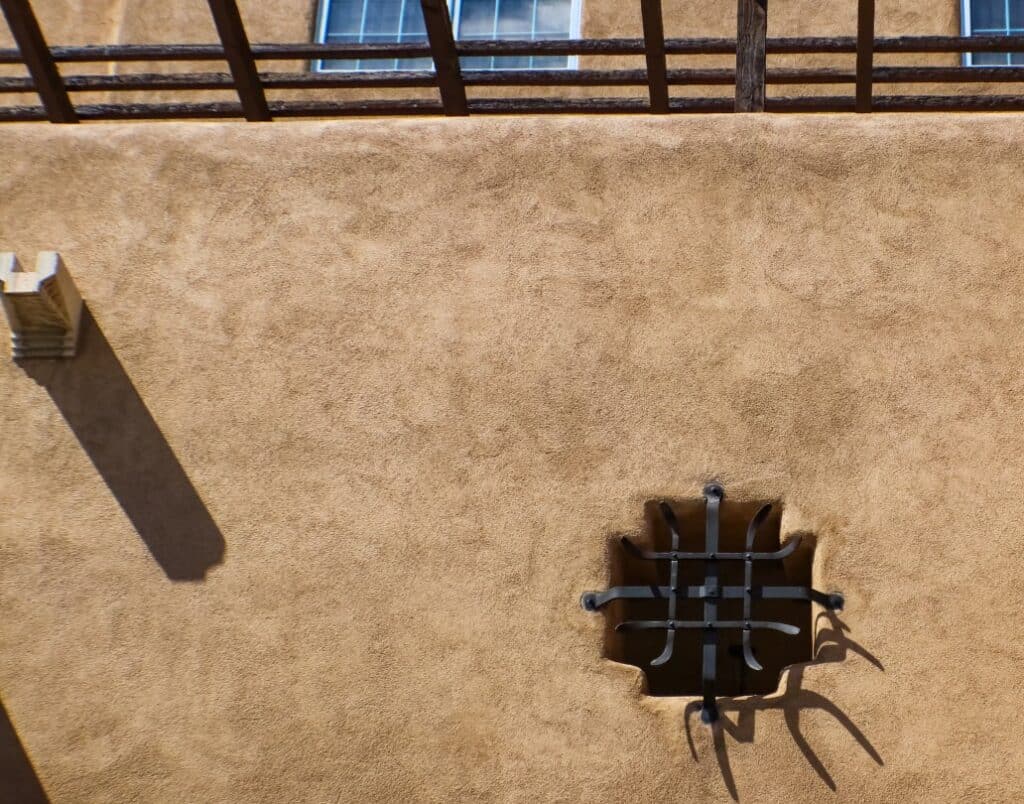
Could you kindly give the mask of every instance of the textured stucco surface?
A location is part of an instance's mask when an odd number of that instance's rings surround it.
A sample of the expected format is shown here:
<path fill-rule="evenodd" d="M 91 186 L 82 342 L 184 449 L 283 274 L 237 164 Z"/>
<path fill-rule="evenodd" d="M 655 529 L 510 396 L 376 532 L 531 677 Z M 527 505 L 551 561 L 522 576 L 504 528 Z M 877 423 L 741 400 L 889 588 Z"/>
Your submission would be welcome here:
<path fill-rule="evenodd" d="M 37 249 L 60 249 L 91 310 L 78 359 L 58 364 L 0 364 L 0 661 L 2 800 L 29 800 L 33 771 L 52 801 L 729 801 L 731 787 L 742 801 L 1014 801 L 1024 785 L 1019 631 L 1011 617 L 1021 607 L 1024 431 L 1020 408 L 1024 261 L 1021 117 L 721 117 L 59 127 L 15 124 L 0 128 L 0 246 L 31 262 Z M 783 533 L 814 532 L 816 584 L 847 594 L 846 637 L 821 618 L 819 662 L 794 672 L 789 694 L 726 705 L 726 733 L 683 729 L 687 700 L 645 698 L 638 670 L 602 660 L 603 619 L 579 609 L 579 593 L 606 584 L 608 537 L 640 526 L 645 499 L 693 496 L 715 475 L 735 498 L 784 499 Z"/>

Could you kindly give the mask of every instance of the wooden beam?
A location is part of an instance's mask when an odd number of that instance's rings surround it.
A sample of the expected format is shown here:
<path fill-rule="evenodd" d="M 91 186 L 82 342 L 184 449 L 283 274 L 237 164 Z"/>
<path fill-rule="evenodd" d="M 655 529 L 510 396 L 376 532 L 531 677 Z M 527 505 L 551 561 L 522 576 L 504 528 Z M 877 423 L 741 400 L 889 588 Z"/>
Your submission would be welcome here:
<path fill-rule="evenodd" d="M 249 121 L 271 121 L 271 115 L 242 20 L 235 0 L 207 0 L 224 50 L 225 59 L 228 63 L 242 107 L 245 118 Z"/>
<path fill-rule="evenodd" d="M 465 86 L 545 86 L 648 86 L 646 70 L 467 70 L 462 74 Z M 384 71 L 322 72 L 261 72 L 264 89 L 399 88 L 435 87 L 436 81 L 433 71 Z M 64 86 L 69 93 L 93 91 L 194 90 L 234 90 L 234 81 L 230 73 L 178 73 L 81 74 L 64 77 Z M 972 83 L 1024 83 L 1024 67 L 874 67 L 873 83 L 967 84 Z M 822 68 L 774 68 L 765 72 L 768 85 L 856 85 L 856 72 L 850 69 Z M 667 79 L 669 86 L 733 86 L 736 82 L 733 68 L 668 69 Z M 35 92 L 35 84 L 30 76 L 0 77 L 0 94 Z"/>
<path fill-rule="evenodd" d="M 470 100 L 469 107 L 472 114 L 644 114 L 650 109 L 647 98 L 487 98 Z M 274 101 L 269 104 L 274 117 L 320 117 L 439 115 L 445 111 L 438 100 L 404 100 L 322 101 Z M 114 120 L 236 118 L 242 115 L 241 103 L 233 101 L 228 103 L 135 104 L 82 104 L 75 108 L 82 120 Z M 873 112 L 991 112 L 1004 111 L 1024 112 L 1024 95 L 949 95 L 935 96 L 920 95 L 916 96 L 875 96 L 873 104 Z M 855 98 L 844 96 L 773 97 L 766 100 L 766 111 L 780 113 L 854 112 Z M 732 111 L 733 98 L 674 98 L 669 99 L 672 113 L 719 113 Z M 42 106 L 0 106 L 0 122 L 25 121 L 45 121 L 48 115 Z"/>
<path fill-rule="evenodd" d="M 465 40 L 456 42 L 456 51 L 461 57 L 484 56 L 645 55 L 643 39 L 612 39 L 548 40 Z M 53 46 L 50 50 L 55 62 L 168 61 L 222 61 L 225 57 L 222 45 L 194 44 L 168 44 L 146 45 L 105 45 Z M 384 59 L 431 57 L 427 43 L 403 43 L 373 44 L 269 43 L 250 45 L 255 60 Z M 1024 52 L 1024 35 L 963 37 L 931 36 L 875 37 L 874 53 Z M 856 37 L 768 37 L 765 48 L 767 54 L 856 54 Z M 735 55 L 736 38 L 705 38 L 668 38 L 664 40 L 666 55 Z M 17 49 L 0 47 L 0 64 L 21 64 L 23 59 Z"/>
<path fill-rule="evenodd" d="M 873 57 L 874 41 L 875 13 L 875 0 L 859 0 L 858 13 L 856 68 L 856 112 L 861 113 L 871 112 L 872 104 Z"/>
<path fill-rule="evenodd" d="M 19 50 L 20 57 L 29 71 L 49 120 L 54 123 L 77 123 L 78 119 L 52 55 L 28 0 L 0 0 L 0 5 Z"/>
<path fill-rule="evenodd" d="M 739 0 L 737 21 L 735 112 L 763 112 L 765 108 L 766 40 L 767 28 L 767 0 Z"/>
<path fill-rule="evenodd" d="M 661 0 L 642 0 L 641 6 L 642 14 L 647 72 L 650 100 L 650 112 L 660 114 L 669 113 L 669 96 Z"/>
<path fill-rule="evenodd" d="M 613 70 L 532 70 L 511 69 L 507 70 L 468 70 L 463 72 L 464 86 L 545 86 L 649 86 L 647 71 L 643 69 Z M 366 88 L 389 88 L 436 87 L 436 76 L 432 70 L 381 70 L 377 71 L 325 72 L 261 72 L 263 89 Z M 66 77 L 63 81 L 68 92 L 168 90 L 234 90 L 234 78 L 227 72 L 80 74 Z M 876 68 L 876 81 L 941 83 L 946 82 L 1024 82 L 1024 67 L 961 68 Z M 855 84 L 855 72 L 828 68 L 782 68 L 767 71 L 767 84 Z M 733 86 L 736 82 L 733 68 L 668 69 L 667 81 L 670 86 Z M 0 77 L 0 93 L 35 92 L 35 84 L 30 76 Z"/>
<path fill-rule="evenodd" d="M 437 84 L 445 114 L 449 116 L 463 116 L 469 114 L 465 88 L 462 78 L 458 54 L 456 50 L 452 24 L 448 9 L 447 0 L 421 0 L 421 4 L 426 30 L 436 74 Z"/>

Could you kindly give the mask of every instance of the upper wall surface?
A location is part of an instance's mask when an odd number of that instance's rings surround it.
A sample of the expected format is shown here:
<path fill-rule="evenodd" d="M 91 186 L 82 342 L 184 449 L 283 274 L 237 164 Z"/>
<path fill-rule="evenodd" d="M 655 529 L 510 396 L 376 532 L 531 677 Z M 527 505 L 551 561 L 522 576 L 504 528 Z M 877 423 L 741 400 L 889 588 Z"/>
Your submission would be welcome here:
<path fill-rule="evenodd" d="M 53 44 L 209 42 L 217 39 L 206 0 L 182 0 L 172 3 L 141 0 L 31 0 L 47 37 Z M 300 42 L 312 39 L 318 0 L 237 0 L 252 42 Z M 958 0 L 877 0 L 877 29 L 881 35 L 917 34 L 958 34 L 960 30 L 960 5 Z M 857 1 L 848 0 L 838 3 L 786 2 L 770 6 L 770 35 L 806 35 L 851 34 L 856 28 Z M 736 33 L 736 0 L 667 0 L 663 3 L 666 36 L 727 36 Z M 642 35 L 640 3 L 611 0 L 583 0 L 582 34 L 589 37 Z M 5 25 L 0 42 L 10 43 Z"/>
<path fill-rule="evenodd" d="M 61 250 L 90 308 L 77 359 L 17 365 L 0 355 L 0 694 L 11 729 L 0 724 L 1 800 L 32 800 L 11 790 L 44 790 L 53 801 L 721 801 L 792 802 L 847 801 L 1014 801 L 1024 785 L 1022 649 L 1010 619 L 1024 603 L 1021 360 L 1024 349 L 1024 170 L 1021 117 L 719 117 L 59 127 L 15 124 L 0 128 L 0 251 Z M 640 527 L 646 499 L 695 496 L 709 477 L 724 480 L 730 499 L 782 499 L 782 533 L 816 535 L 815 584 L 847 595 L 841 620 L 816 620 L 817 663 L 791 671 L 782 695 L 725 703 L 726 732 L 684 728 L 686 700 L 644 697 L 639 671 L 602 659 L 603 618 L 580 610 L 580 592 L 606 585 L 609 536 Z"/>

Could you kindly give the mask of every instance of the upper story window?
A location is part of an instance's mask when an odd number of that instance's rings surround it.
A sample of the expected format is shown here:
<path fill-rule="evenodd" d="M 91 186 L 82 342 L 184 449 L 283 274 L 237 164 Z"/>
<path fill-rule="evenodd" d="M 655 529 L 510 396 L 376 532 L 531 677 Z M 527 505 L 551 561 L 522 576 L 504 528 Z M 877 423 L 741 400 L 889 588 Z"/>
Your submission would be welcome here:
<path fill-rule="evenodd" d="M 965 36 L 1019 36 L 1024 35 L 1024 0 L 963 0 L 963 27 Z M 965 64 L 972 66 L 995 66 L 1024 65 L 1024 53 L 986 53 L 976 52 L 965 54 Z"/>
<path fill-rule="evenodd" d="M 448 0 L 456 39 L 533 40 L 575 38 L 579 36 L 580 0 Z M 386 43 L 426 41 L 425 29 L 419 0 L 320 0 L 316 41 L 326 43 Z M 472 57 L 461 59 L 463 69 L 562 69 L 576 66 L 576 56 Z M 431 59 L 361 60 L 324 60 L 314 63 L 315 69 L 326 71 L 359 70 L 411 70 L 432 68 Z"/>

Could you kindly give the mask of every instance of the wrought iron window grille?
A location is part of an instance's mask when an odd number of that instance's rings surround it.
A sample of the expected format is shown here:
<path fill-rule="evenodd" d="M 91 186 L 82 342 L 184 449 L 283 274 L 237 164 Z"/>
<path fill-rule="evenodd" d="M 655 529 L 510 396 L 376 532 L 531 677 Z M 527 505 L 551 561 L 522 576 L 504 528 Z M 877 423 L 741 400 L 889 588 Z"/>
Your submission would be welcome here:
<path fill-rule="evenodd" d="M 665 631 L 665 644 L 661 654 L 650 662 L 651 667 L 665 666 L 674 655 L 677 630 L 692 629 L 701 631 L 702 671 L 701 675 L 702 721 L 713 724 L 719 717 L 716 702 L 719 636 L 722 631 L 739 630 L 742 634 L 742 658 L 747 668 L 756 672 L 764 669 L 758 661 L 753 644 L 753 631 L 773 631 L 788 636 L 800 634 L 800 628 L 789 623 L 755 619 L 753 603 L 757 600 L 784 600 L 817 603 L 829 610 L 843 609 L 844 599 L 840 593 L 825 593 L 807 586 L 755 585 L 755 562 L 778 561 L 792 555 L 800 545 L 800 536 L 795 536 L 777 551 L 754 552 L 754 543 L 758 530 L 771 513 L 772 505 L 764 505 L 754 514 L 746 529 L 745 550 L 741 552 L 720 552 L 720 512 L 725 490 L 720 484 L 709 484 L 704 488 L 705 514 L 704 550 L 696 553 L 680 550 L 680 528 L 674 510 L 665 502 L 659 503 L 659 510 L 671 537 L 671 551 L 644 551 L 626 537 L 621 537 L 622 548 L 633 558 L 655 562 L 669 562 L 669 585 L 616 586 L 601 592 L 585 592 L 580 601 L 586 611 L 597 612 L 614 600 L 666 600 L 666 619 L 646 620 L 626 620 L 615 627 L 615 631 L 624 633 L 658 630 Z M 699 561 L 704 563 L 704 581 L 702 585 L 682 586 L 679 580 L 680 562 Z M 744 565 L 743 586 L 719 584 L 721 561 L 742 561 Z M 699 620 L 677 619 L 680 600 L 695 599 L 703 602 L 703 618 Z M 720 601 L 741 598 L 743 607 L 742 619 L 719 619 Z"/>

